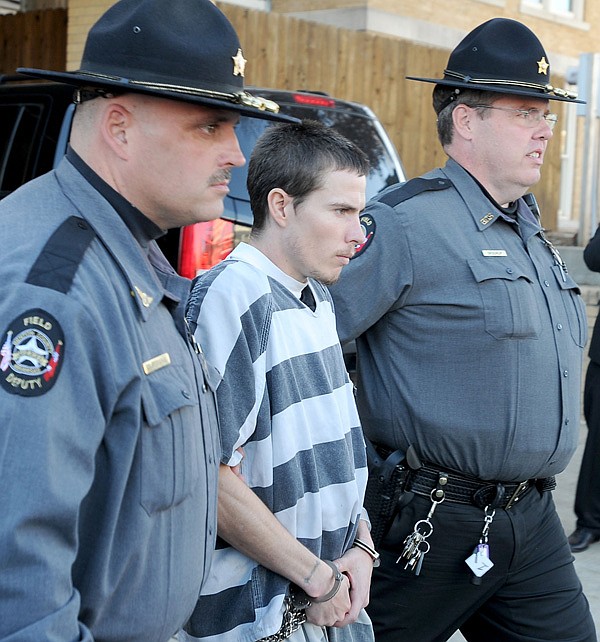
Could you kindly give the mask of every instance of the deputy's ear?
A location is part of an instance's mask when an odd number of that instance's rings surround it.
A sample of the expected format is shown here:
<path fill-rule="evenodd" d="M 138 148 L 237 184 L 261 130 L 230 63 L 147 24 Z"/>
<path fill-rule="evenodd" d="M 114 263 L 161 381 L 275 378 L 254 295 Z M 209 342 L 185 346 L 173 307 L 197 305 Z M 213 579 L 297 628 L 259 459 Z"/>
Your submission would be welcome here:
<path fill-rule="evenodd" d="M 465 138 L 470 139 L 472 135 L 472 128 L 471 126 L 474 118 L 478 117 L 474 109 L 463 103 L 456 105 L 452 113 L 454 128 L 457 133 Z"/>
<path fill-rule="evenodd" d="M 124 159 L 128 157 L 129 151 L 127 147 L 128 141 L 128 130 L 132 121 L 132 115 L 128 108 L 121 102 L 112 100 L 106 106 L 103 117 L 102 128 L 102 133 L 105 140 L 110 147 L 119 157 Z"/>

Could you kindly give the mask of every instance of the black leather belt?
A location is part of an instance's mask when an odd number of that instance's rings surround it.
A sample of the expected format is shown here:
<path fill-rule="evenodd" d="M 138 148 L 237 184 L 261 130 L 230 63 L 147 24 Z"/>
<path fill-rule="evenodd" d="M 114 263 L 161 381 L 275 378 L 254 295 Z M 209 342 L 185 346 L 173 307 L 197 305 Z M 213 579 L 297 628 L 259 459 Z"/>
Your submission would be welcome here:
<path fill-rule="evenodd" d="M 420 468 L 409 471 L 406 489 L 416 494 L 434 499 L 442 497 L 446 500 L 463 504 L 469 504 L 484 508 L 488 506 L 495 508 L 509 509 L 516 503 L 532 488 L 536 487 L 540 493 L 552 490 L 556 487 L 556 482 L 554 477 L 527 480 L 522 482 L 510 482 L 486 481 L 462 475 L 454 471 L 445 471 L 440 468 L 435 468 L 428 464 L 422 464 Z"/>

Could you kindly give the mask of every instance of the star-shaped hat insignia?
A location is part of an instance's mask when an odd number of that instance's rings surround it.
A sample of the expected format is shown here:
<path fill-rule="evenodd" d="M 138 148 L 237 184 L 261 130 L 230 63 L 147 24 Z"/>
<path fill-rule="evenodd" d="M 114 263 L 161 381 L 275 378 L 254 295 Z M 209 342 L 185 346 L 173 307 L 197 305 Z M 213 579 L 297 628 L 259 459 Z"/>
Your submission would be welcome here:
<path fill-rule="evenodd" d="M 234 63 L 233 76 L 240 76 L 244 77 L 244 73 L 247 60 L 243 57 L 242 50 L 238 49 L 237 53 L 232 59 Z"/>
<path fill-rule="evenodd" d="M 546 74 L 549 67 L 549 63 L 546 60 L 544 56 L 543 56 L 540 61 L 537 61 L 538 69 L 538 73 L 541 74 Z"/>

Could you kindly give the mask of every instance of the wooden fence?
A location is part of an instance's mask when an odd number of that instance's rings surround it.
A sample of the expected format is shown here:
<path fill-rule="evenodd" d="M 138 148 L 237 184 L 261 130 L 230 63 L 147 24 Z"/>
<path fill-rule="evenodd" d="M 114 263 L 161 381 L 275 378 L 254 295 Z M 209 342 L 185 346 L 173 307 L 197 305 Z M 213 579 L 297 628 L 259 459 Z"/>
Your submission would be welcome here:
<path fill-rule="evenodd" d="M 67 25 L 67 9 L 51 9 L 34 11 L 0 16 L 0 74 L 12 74 L 20 66 L 60 70 L 65 69 L 66 59 Z"/>
<path fill-rule="evenodd" d="M 411 177 L 445 163 L 445 156 L 437 139 L 434 114 L 431 104 L 432 84 L 406 80 L 407 75 L 437 78 L 446 66 L 449 51 L 420 45 L 388 36 L 338 28 L 276 14 L 248 9 L 236 5 L 216 2 L 237 29 L 247 61 L 245 83 L 278 88 L 319 90 L 337 97 L 367 104 L 378 116 L 400 152 L 407 174 Z M 10 73 L 19 65 L 64 70 L 67 33 L 66 10 L 54 9 L 0 17 L 0 72 Z M 556 230 L 561 158 L 560 135 L 548 147 L 541 183 L 533 189 L 541 206 L 545 227 Z M 77 66 L 83 45 L 83 34 L 112 2 L 108 0 L 96 1 L 97 15 L 91 10 L 89 0 L 69 0 L 70 23 L 68 36 L 70 52 L 75 45 L 77 62 L 68 65 L 71 69 Z M 560 115 L 563 104 L 556 102 L 553 107 Z M 552 78 L 559 86 L 563 79 Z"/>
<path fill-rule="evenodd" d="M 435 116 L 431 103 L 433 84 L 406 80 L 406 75 L 439 79 L 447 63 L 449 51 L 416 44 L 389 36 L 348 30 L 292 18 L 279 14 L 256 11 L 225 3 L 217 3 L 237 29 L 248 62 L 246 66 L 246 83 L 289 89 L 306 89 L 324 91 L 334 96 L 366 104 L 375 112 L 390 135 L 400 153 L 408 176 L 412 177 L 445 163 L 446 157 L 437 139 Z M 540 205 L 545 227 L 556 230 L 559 196 L 561 153 L 560 134 L 548 147 L 541 181 L 533 190 Z M 557 102 L 552 107 L 560 116 L 563 103 Z M 553 77 L 553 82 L 561 87 L 562 78 Z"/>

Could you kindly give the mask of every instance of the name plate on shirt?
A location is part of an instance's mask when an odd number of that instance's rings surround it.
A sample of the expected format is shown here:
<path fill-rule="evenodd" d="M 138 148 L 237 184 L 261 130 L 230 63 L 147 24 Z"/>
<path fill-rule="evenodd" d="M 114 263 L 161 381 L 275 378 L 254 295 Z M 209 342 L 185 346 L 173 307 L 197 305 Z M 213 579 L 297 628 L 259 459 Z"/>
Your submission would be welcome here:
<path fill-rule="evenodd" d="M 171 361 L 169 353 L 163 353 L 143 363 L 143 369 L 145 374 L 148 375 L 166 366 L 170 365 Z"/>
<path fill-rule="evenodd" d="M 484 257 L 506 257 L 508 253 L 504 250 L 494 250 L 488 249 L 490 250 L 482 250 L 482 253 Z"/>

